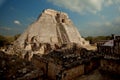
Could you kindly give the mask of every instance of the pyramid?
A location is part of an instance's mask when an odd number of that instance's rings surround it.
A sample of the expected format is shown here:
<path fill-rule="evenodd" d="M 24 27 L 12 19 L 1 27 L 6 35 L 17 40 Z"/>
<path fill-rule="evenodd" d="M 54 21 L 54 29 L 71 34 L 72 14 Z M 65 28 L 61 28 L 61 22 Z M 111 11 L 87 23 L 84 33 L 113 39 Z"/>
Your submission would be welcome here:
<path fill-rule="evenodd" d="M 19 38 L 15 41 L 14 45 L 18 45 L 16 46 L 22 49 L 29 50 L 33 49 L 31 48 L 31 44 L 32 46 L 35 42 L 37 47 L 38 45 L 39 47 L 40 43 L 42 44 L 47 43 L 51 45 L 49 46 L 56 44 L 65 44 L 74 43 L 78 44 L 82 47 L 90 46 L 88 41 L 87 41 L 83 38 L 81 36 L 79 32 L 76 28 L 72 22 L 69 18 L 67 14 L 63 12 L 57 11 L 51 9 L 47 9 L 42 12 L 42 13 L 35 22 L 32 23 Z"/>

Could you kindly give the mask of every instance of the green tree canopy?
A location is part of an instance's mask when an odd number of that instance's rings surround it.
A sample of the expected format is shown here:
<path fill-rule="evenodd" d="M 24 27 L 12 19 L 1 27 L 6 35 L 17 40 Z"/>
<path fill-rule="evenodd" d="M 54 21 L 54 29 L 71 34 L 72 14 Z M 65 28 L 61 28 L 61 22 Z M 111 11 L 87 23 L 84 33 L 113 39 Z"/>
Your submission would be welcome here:
<path fill-rule="evenodd" d="M 0 35 L 0 47 L 7 45 L 9 42 L 8 41 L 4 36 Z"/>
<path fill-rule="evenodd" d="M 88 40 L 90 43 L 91 44 L 92 44 L 102 40 L 110 40 L 111 38 L 111 36 L 99 36 L 95 37 L 89 36 L 84 39 Z"/>

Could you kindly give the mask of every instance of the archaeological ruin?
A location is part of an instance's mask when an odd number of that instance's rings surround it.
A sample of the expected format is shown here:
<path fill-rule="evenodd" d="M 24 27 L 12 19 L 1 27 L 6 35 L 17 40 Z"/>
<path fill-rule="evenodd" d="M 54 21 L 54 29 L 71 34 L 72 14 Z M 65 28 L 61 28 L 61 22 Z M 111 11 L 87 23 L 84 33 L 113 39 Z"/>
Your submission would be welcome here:
<path fill-rule="evenodd" d="M 49 9 L 47 9 L 43 11 L 43 12 L 34 23 L 32 23 L 24 33 L 17 39 L 15 43 L 14 42 L 15 47 L 22 48 L 20 49 L 27 50 L 38 51 L 38 53 L 43 54 L 47 53 L 45 49 L 45 47 L 50 47 L 46 44 L 49 44 L 52 50 L 53 49 L 58 48 L 55 46 L 61 46 L 61 44 L 65 44 L 74 43 L 78 44 L 81 47 L 85 47 L 90 46 L 88 41 L 87 41 L 83 38 L 81 36 L 76 28 L 66 13 L 53 10 Z"/>
<path fill-rule="evenodd" d="M 80 76 L 88 74 L 97 69 L 100 73 L 104 75 L 105 74 L 104 72 L 112 73 L 116 75 L 120 75 L 120 36 L 112 36 L 111 40 L 109 40 L 97 42 L 97 49 L 93 48 L 90 47 L 92 47 L 89 43 L 89 41 L 87 41 L 83 38 L 81 36 L 79 32 L 72 22 L 69 18 L 67 14 L 63 12 L 57 11 L 50 9 L 45 9 L 35 22 L 32 23 L 25 31 L 8 49 L 4 51 L 0 51 L 0 80 L 52 80 L 73 80 Z M 107 80 L 103 78 L 102 78 L 102 80 Z M 92 80 L 97 80 L 95 79 L 89 79 Z M 118 80 L 120 79 L 119 77 Z"/>

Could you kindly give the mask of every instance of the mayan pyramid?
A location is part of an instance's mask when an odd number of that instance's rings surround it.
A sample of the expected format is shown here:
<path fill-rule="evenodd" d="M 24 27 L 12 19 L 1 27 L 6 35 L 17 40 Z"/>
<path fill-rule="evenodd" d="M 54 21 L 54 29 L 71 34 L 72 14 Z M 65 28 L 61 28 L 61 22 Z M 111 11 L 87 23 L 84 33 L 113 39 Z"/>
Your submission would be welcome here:
<path fill-rule="evenodd" d="M 76 28 L 72 22 L 69 18 L 67 14 L 63 12 L 57 11 L 51 9 L 47 9 L 42 12 L 42 13 L 35 22 L 30 25 L 27 29 L 15 42 L 16 45 L 23 49 L 29 50 L 31 49 L 31 45 L 33 45 L 33 43 L 36 43 L 36 47 L 40 43 L 49 43 L 50 45 L 57 44 L 66 44 L 73 43 L 80 44 L 82 48 L 83 47 L 89 46 L 89 42 L 82 38 L 79 32 Z"/>

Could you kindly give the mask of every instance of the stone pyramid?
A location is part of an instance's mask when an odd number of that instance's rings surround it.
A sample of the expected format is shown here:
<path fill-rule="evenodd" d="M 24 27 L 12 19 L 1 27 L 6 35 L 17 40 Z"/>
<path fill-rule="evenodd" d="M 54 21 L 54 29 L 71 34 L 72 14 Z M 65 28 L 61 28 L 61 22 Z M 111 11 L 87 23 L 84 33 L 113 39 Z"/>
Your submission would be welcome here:
<path fill-rule="evenodd" d="M 47 9 L 42 12 L 42 13 L 35 22 L 31 24 L 25 32 L 15 41 L 15 45 L 20 46 L 18 47 L 23 49 L 30 50 L 31 50 L 31 44 L 32 46 L 35 42 L 37 47 L 38 45 L 39 47 L 40 42 L 42 44 L 47 43 L 51 45 L 58 44 L 65 44 L 74 43 L 78 44 L 82 47 L 84 47 L 89 46 L 89 42 L 82 38 L 75 26 L 74 26 L 72 22 L 69 18 L 67 14 L 63 12 L 57 11 L 51 9 Z"/>

